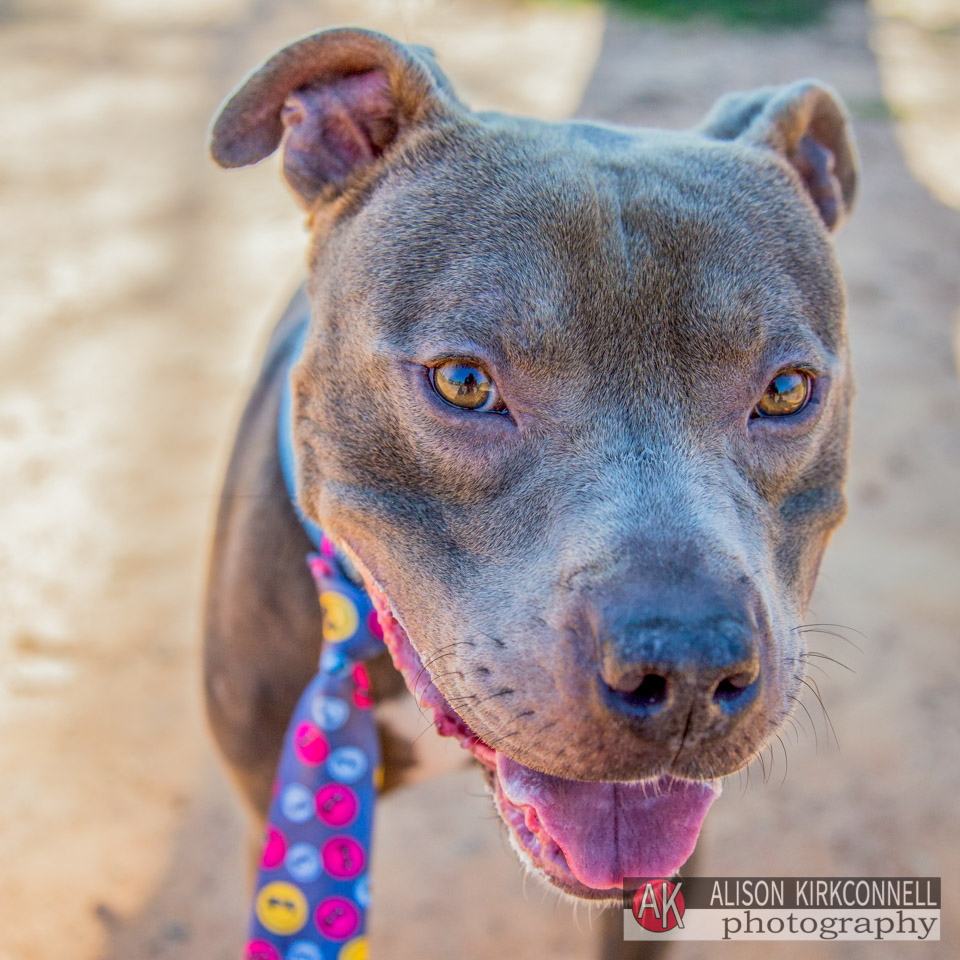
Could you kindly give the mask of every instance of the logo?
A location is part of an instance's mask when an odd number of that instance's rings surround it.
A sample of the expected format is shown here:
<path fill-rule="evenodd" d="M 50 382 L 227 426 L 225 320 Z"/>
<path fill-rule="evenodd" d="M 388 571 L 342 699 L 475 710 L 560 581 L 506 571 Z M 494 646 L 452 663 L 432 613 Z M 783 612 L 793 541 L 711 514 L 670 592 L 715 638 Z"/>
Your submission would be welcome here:
<path fill-rule="evenodd" d="M 672 880 L 646 877 L 624 878 L 623 911 L 623 936 L 626 941 L 661 940 L 726 941 L 775 940 L 891 940 L 936 941 L 940 940 L 941 878 L 935 877 L 685 877 Z"/>
<path fill-rule="evenodd" d="M 636 891 L 632 903 L 632 913 L 637 923 L 647 931 L 659 933 L 668 931 L 676 927 L 683 928 L 683 919 L 685 904 L 681 889 L 683 881 L 675 882 L 664 879 L 646 880 Z"/>

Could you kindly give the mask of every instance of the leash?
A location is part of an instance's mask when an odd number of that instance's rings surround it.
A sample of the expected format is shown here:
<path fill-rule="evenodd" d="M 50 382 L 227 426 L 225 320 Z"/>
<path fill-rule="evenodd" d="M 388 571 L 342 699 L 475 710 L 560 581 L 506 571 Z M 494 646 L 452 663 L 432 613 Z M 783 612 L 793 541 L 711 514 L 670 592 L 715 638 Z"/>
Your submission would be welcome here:
<path fill-rule="evenodd" d="M 366 913 L 370 900 L 369 870 L 376 789 L 382 774 L 366 662 L 386 649 L 374 607 L 351 563 L 302 511 L 296 496 L 295 464 L 292 434 L 292 388 L 286 375 L 278 424 L 278 450 L 287 493 L 315 549 L 306 559 L 316 585 L 323 618 L 323 644 L 318 671 L 300 697 L 286 732 L 269 810 L 261 860 L 254 895 L 245 960 L 367 960 Z M 306 322 L 299 334 L 289 367 L 298 361 L 307 332 Z"/>

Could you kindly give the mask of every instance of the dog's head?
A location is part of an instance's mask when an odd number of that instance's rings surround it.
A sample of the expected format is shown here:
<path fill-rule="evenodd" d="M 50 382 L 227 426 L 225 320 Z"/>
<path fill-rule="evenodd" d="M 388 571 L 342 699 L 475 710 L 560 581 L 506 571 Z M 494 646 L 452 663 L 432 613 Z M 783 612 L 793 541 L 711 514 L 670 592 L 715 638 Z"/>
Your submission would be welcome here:
<path fill-rule="evenodd" d="M 310 217 L 311 333 L 294 378 L 300 492 L 303 508 L 356 557 L 383 614 L 394 656 L 445 733 L 455 733 L 485 763 L 516 848 L 558 886 L 581 897 L 609 897 L 624 875 L 669 875 L 689 856 L 719 778 L 747 764 L 790 714 L 804 668 L 800 623 L 827 538 L 842 517 L 851 382 L 844 319 L 844 293 L 829 234 L 851 209 L 857 175 L 844 109 L 824 86 L 810 81 L 723 98 L 696 130 L 670 132 L 527 120 L 471 112 L 459 102 L 429 53 L 365 31 L 343 30 L 307 37 L 282 51 L 251 76 L 223 109 L 213 131 L 212 154 L 224 167 L 253 163 L 281 147 L 284 177 Z"/>

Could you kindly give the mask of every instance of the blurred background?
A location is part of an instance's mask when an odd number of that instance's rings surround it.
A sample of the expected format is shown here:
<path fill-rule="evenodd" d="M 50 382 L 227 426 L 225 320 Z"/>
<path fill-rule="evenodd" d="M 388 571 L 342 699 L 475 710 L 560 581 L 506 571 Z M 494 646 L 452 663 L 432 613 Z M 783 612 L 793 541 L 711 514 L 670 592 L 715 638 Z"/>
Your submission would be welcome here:
<path fill-rule="evenodd" d="M 609 5 L 572 0 L 0 0 L 0 786 L 0 959 L 5 960 L 237 960 L 245 920 L 244 821 L 210 745 L 200 705 L 200 610 L 212 520 L 229 445 L 266 333 L 301 273 L 305 233 L 273 163 L 222 173 L 205 156 L 205 129 L 221 98 L 261 59 L 297 35 L 331 25 L 360 24 L 433 46 L 467 103 L 550 117 L 578 115 L 646 125 L 691 125 L 722 92 L 814 75 L 836 86 L 851 109 L 864 163 L 859 209 L 837 242 L 849 285 L 851 335 L 858 382 L 849 518 L 828 552 L 809 620 L 844 624 L 862 653 L 835 636 L 816 637 L 813 646 L 851 669 L 823 660 L 816 678 L 837 737 L 813 697 L 788 731 L 789 772 L 779 749 L 728 786 L 706 824 L 700 873 L 717 875 L 941 875 L 946 879 L 943 927 L 949 939 L 960 925 L 954 878 L 960 866 L 960 636 L 960 447 L 956 367 L 960 230 L 960 3 L 948 0 L 627 0 Z M 467 770 L 388 797 L 379 816 L 372 956 L 394 960 L 588 957 L 593 919 L 523 880 L 474 771 Z M 902 946 L 770 943 L 755 947 L 679 944 L 674 957 L 901 956 Z M 950 939 L 913 950 L 927 958 L 955 956 Z"/>

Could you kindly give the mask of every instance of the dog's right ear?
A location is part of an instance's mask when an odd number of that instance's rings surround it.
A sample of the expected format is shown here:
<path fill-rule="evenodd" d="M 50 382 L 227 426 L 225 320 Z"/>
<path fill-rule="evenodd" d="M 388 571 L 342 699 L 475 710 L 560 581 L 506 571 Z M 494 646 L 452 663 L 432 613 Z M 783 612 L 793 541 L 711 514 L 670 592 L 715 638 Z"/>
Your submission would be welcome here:
<path fill-rule="evenodd" d="M 254 71 L 224 103 L 211 129 L 210 148 L 213 159 L 223 168 L 252 164 L 272 154 L 282 142 L 283 175 L 301 204 L 308 210 L 326 189 L 334 193 L 358 173 L 372 166 L 412 129 L 460 107 L 449 84 L 426 48 L 403 45 L 379 33 L 360 29 L 335 29 L 305 37 L 280 50 Z"/>

